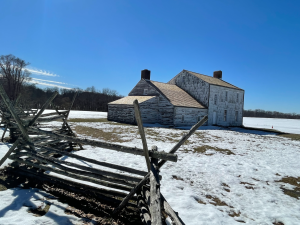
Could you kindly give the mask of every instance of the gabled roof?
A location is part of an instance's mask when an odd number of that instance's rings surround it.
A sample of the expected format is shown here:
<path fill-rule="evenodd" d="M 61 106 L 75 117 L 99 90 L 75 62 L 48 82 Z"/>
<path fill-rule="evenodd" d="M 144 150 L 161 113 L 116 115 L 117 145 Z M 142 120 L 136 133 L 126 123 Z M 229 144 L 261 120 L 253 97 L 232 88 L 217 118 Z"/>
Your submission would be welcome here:
<path fill-rule="evenodd" d="M 144 80 L 149 84 L 154 87 L 169 100 L 172 105 L 177 106 L 185 107 L 202 108 L 206 108 L 206 107 L 202 105 L 185 91 L 177 86 L 176 85 L 163 83 L 149 80 Z"/>
<path fill-rule="evenodd" d="M 223 80 L 216 78 L 215 78 L 211 76 L 201 74 L 186 70 L 182 70 L 187 72 L 197 77 L 210 84 L 215 85 L 231 88 L 240 90 L 244 90 L 242 89 L 237 87 Z M 175 79 L 179 74 L 178 75 L 171 79 L 168 83 L 172 83 L 175 82 Z"/>
<path fill-rule="evenodd" d="M 115 101 L 108 103 L 109 104 L 118 104 L 133 105 L 133 101 L 137 99 L 139 103 L 141 103 L 153 98 L 157 97 L 155 96 L 128 96 L 124 97 Z"/>

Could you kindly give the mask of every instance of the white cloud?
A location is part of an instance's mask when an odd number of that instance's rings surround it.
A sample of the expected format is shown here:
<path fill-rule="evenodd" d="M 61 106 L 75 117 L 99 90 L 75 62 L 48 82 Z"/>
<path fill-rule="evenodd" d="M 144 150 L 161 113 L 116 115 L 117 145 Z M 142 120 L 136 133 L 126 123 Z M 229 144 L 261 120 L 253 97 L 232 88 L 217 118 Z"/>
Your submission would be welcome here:
<path fill-rule="evenodd" d="M 60 82 L 48 80 L 45 80 L 36 78 L 32 78 L 32 81 L 43 82 L 47 82 L 59 84 L 64 84 L 69 85 L 66 83 Z"/>
<path fill-rule="evenodd" d="M 54 77 L 58 77 L 60 76 L 46 71 L 45 71 L 33 68 L 26 68 L 26 70 L 27 70 L 31 73 L 37 75 L 50 76 Z"/>
<path fill-rule="evenodd" d="M 68 87 L 67 87 L 59 85 L 57 85 L 60 84 L 60 83 L 64 84 L 65 83 L 60 82 L 50 81 L 43 80 L 45 81 L 36 80 L 32 79 L 33 80 L 27 81 L 27 82 L 36 84 L 50 87 L 56 87 L 66 89 L 73 89 Z M 45 83 L 47 82 L 53 82 L 51 83 Z M 52 83 L 59 83 L 58 84 L 54 84 Z"/>

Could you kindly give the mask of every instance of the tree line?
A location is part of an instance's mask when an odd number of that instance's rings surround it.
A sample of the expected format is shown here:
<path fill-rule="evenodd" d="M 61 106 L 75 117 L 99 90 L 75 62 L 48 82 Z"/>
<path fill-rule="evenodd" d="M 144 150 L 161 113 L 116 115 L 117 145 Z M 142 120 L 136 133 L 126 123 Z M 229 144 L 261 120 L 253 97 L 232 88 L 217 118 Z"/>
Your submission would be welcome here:
<path fill-rule="evenodd" d="M 118 99 L 122 98 L 116 91 L 106 88 L 105 89 L 96 91 L 94 87 L 90 87 L 85 90 L 79 89 L 66 89 L 50 88 L 46 88 L 42 89 L 32 85 L 24 84 L 23 89 L 19 103 L 22 107 L 27 109 L 34 108 L 41 108 L 48 98 L 53 95 L 55 91 L 59 93 L 49 106 L 48 109 L 55 109 L 64 110 L 69 108 L 73 98 L 73 97 L 77 91 L 78 93 L 72 107 L 73 110 L 96 111 L 100 111 L 107 112 L 108 109 L 107 104 Z"/>
<path fill-rule="evenodd" d="M 257 109 L 253 110 L 249 109 L 251 110 L 244 110 L 243 116 L 246 117 L 254 117 L 271 118 L 277 118 L 294 119 L 300 119 L 300 114 L 292 113 L 283 113 L 275 111 L 266 111 L 261 109 Z"/>
<path fill-rule="evenodd" d="M 41 108 L 48 98 L 53 95 L 56 90 L 59 93 L 49 106 L 50 109 L 68 109 L 76 92 L 78 92 L 78 94 L 73 105 L 72 109 L 78 110 L 95 111 L 107 111 L 108 109 L 107 105 L 108 103 L 121 98 L 122 96 L 117 93 L 117 91 L 108 88 L 104 88 L 101 90 L 97 90 L 94 86 L 86 88 L 85 90 L 79 88 L 71 89 L 60 89 L 56 87 L 52 88 L 45 88 L 43 89 L 38 87 L 34 84 L 28 83 L 31 79 L 29 71 L 25 69 L 29 64 L 29 63 L 10 54 L 11 55 L 0 55 L 0 81 L 11 101 L 16 101 L 18 98 L 18 104 L 22 106 L 25 109 L 32 109 Z"/>

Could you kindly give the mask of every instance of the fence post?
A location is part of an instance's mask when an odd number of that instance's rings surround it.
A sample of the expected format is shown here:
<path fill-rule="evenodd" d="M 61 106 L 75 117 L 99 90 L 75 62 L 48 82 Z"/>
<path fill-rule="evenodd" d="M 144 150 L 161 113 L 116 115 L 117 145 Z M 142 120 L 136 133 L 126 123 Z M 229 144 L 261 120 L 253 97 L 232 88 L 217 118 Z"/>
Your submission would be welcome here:
<path fill-rule="evenodd" d="M 146 139 L 144 131 L 144 129 L 141 116 L 140 108 L 137 100 L 134 100 L 133 105 L 134 105 L 135 115 L 138 126 L 139 132 L 142 140 L 144 152 L 147 165 L 148 171 L 152 170 L 151 169 L 149 155 Z"/>
<path fill-rule="evenodd" d="M 158 159 L 152 158 L 151 157 L 151 162 L 150 181 L 150 205 L 151 223 L 154 225 L 162 225 L 162 219 L 161 214 L 162 216 L 161 207 L 161 202 L 160 183 L 159 176 L 158 163 Z M 152 149 L 153 151 L 157 151 L 157 146 L 153 146 Z"/>

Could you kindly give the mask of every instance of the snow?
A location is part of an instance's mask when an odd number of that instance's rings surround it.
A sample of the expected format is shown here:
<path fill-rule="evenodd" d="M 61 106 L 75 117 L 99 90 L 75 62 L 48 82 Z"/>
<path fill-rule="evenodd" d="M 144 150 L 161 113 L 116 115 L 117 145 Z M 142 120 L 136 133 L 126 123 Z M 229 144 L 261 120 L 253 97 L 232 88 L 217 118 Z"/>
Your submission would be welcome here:
<path fill-rule="evenodd" d="M 167 162 L 161 169 L 160 174 L 162 175 L 161 192 L 173 208 L 187 225 L 203 225 L 207 224 L 216 225 L 224 225 L 241 224 L 241 220 L 247 224 L 262 224 L 271 225 L 276 222 L 281 222 L 287 225 L 300 224 L 300 200 L 284 194 L 281 188 L 290 189 L 295 188 L 291 185 L 277 181 L 287 176 L 300 177 L 300 142 L 274 135 L 274 133 L 238 128 L 227 129 L 219 127 L 203 127 L 194 134 L 176 153 L 178 157 L 178 162 Z M 147 169 L 144 157 L 85 145 L 83 151 L 73 152 L 79 155 L 103 161 L 146 171 Z M 148 146 L 157 145 L 159 150 L 168 152 L 180 139 L 188 131 L 180 129 L 172 129 L 150 125 L 145 128 Z M 80 125 L 100 129 L 106 132 L 117 132 L 118 140 L 113 143 L 142 148 L 142 143 L 136 126 L 124 126 L 112 123 L 102 123 L 80 123 Z M 25 218 L 27 224 L 42 224 L 42 221 L 48 219 L 52 225 L 54 220 L 51 216 L 35 217 L 34 223 L 30 214 L 24 209 L 27 207 L 18 207 L 11 203 L 16 201 L 13 195 L 15 190 L 11 189 L 0 193 L 1 200 L 0 207 L 0 212 L 7 207 L 9 212 L 17 211 L 15 220 L 9 218 L 13 216 L 6 212 L 0 219 L 0 224 L 5 224 L 1 220 L 10 221 L 10 224 L 17 224 L 17 218 Z M 105 118 L 106 113 L 93 112 L 71 111 L 72 118 Z M 62 160 L 68 161 L 95 168 L 99 168 L 109 171 L 114 170 L 64 156 Z M 293 131 L 295 122 L 289 120 L 285 123 L 278 121 L 277 126 Z M 259 123 L 254 118 L 244 119 L 244 125 Z M 22 198 L 18 199 L 19 205 L 28 205 L 28 198 Z M 67 215 L 58 213 L 61 219 L 75 223 Z M 269 121 L 263 118 L 261 125 L 267 126 Z M 1 144 L 0 153 L 4 151 L 8 146 Z M 217 198 L 222 204 L 214 205 Z M 17 189 L 18 191 L 30 191 L 27 189 Z M 91 185 L 98 186 L 87 182 L 81 182 Z M 69 123 L 74 127 L 77 123 Z M 57 174 L 49 173 L 56 176 L 63 177 Z M 78 135 L 81 137 L 94 138 L 86 136 Z M 54 205 L 63 203 L 55 202 Z M 2 204 L 2 198 L 6 200 Z M 30 202 L 35 202 L 31 198 Z"/>
<path fill-rule="evenodd" d="M 243 125 L 246 127 L 263 128 L 272 129 L 272 125 L 274 129 L 283 132 L 289 133 L 300 134 L 300 119 L 288 119 L 268 118 L 258 118 L 248 117 L 244 117 L 243 120 Z"/>
<path fill-rule="evenodd" d="M 81 111 L 75 110 L 71 110 L 70 114 L 69 115 L 69 119 L 78 118 L 107 118 L 107 112 L 88 111 Z M 46 110 L 42 113 L 44 114 L 47 113 L 51 113 L 56 111 L 54 110 Z"/>
<path fill-rule="evenodd" d="M 35 188 L 27 189 L 16 188 L 12 188 L 4 191 L 0 191 L 0 197 L 1 201 L 0 208 L 0 224 L 15 225 L 23 224 L 30 225 L 47 225 L 60 224 L 69 225 L 82 223 L 84 220 L 71 215 L 64 214 L 64 212 L 68 205 L 60 202 L 53 196 L 47 193 Z M 49 211 L 45 215 L 41 217 L 37 217 L 33 214 L 28 211 L 30 209 L 44 208 L 46 204 L 50 205 Z"/>

